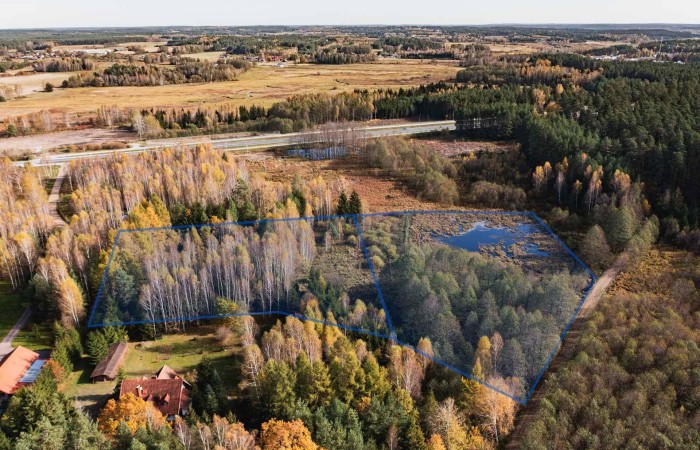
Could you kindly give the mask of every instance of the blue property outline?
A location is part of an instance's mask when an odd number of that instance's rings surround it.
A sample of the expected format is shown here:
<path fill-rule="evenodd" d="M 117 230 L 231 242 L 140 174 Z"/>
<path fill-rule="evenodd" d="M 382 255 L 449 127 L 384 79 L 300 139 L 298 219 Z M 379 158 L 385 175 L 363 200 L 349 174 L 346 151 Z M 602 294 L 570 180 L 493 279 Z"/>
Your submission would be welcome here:
<path fill-rule="evenodd" d="M 403 347 L 408 348 L 436 363 L 440 364 L 464 377 L 479 383 L 523 405 L 527 404 L 565 338 L 598 279 L 591 269 L 563 242 L 539 216 L 531 211 L 463 211 L 445 210 L 411 210 L 405 211 L 317 216 L 306 218 L 285 218 L 235 222 L 225 222 L 213 224 L 200 224 L 118 230 L 99 286 L 94 304 L 87 324 L 88 328 L 150 324 L 247 316 L 270 315 L 288 316 L 321 324 L 390 340 Z M 494 386 L 481 379 L 475 378 L 450 364 L 426 353 L 409 344 L 399 340 L 394 330 L 390 315 L 363 237 L 360 217 L 399 217 L 407 215 L 422 215 L 424 214 L 487 215 L 517 215 L 531 218 L 556 240 L 559 244 L 591 278 L 585 293 L 571 317 L 562 331 L 544 366 L 538 374 L 524 398 L 516 397 Z M 121 234 L 134 232 L 212 228 L 228 226 L 248 226 L 270 222 L 313 221 L 328 221 L 336 219 L 352 219 L 358 233 L 358 239 L 373 279 L 386 319 L 389 330 L 389 335 L 312 318 L 300 314 L 281 311 L 270 311 L 224 314 L 210 316 L 178 317 L 154 321 L 150 320 L 94 324 L 93 320 Z"/>

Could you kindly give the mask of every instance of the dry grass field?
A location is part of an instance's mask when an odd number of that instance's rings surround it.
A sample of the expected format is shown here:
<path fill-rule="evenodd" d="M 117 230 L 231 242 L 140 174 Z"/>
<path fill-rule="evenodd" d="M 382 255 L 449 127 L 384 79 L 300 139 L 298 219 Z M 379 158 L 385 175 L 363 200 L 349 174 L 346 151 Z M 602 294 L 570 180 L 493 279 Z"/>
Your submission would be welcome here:
<path fill-rule="evenodd" d="M 199 59 L 203 61 L 215 62 L 223 55 L 225 55 L 225 52 L 218 51 L 206 52 L 186 54 L 181 55 L 188 58 L 192 58 Z"/>
<path fill-rule="evenodd" d="M 34 73 L 26 75 L 4 76 L 0 76 L 0 86 L 20 86 L 21 90 L 20 95 L 25 96 L 42 92 L 47 82 L 51 83 L 55 86 L 60 86 L 62 82 L 78 72 L 43 72 L 41 73 Z M 10 103 L 5 103 L 0 106 L 0 111 L 4 111 Z M 15 101 L 20 101 L 23 99 L 19 98 Z M 0 112 L 0 118 L 3 116 Z"/>
<path fill-rule="evenodd" d="M 167 41 L 155 41 L 151 42 L 125 42 L 116 44 L 96 45 L 63 45 L 55 46 L 53 50 L 60 51 L 75 51 L 101 49 L 111 49 L 124 47 L 124 48 L 132 46 L 141 47 L 147 52 L 157 52 L 159 46 L 167 44 Z"/>
<path fill-rule="evenodd" d="M 47 110 L 57 114 L 68 112 L 84 117 L 93 114 L 102 105 L 115 106 L 126 108 L 177 107 L 195 107 L 202 104 L 212 105 L 226 102 L 248 106 L 252 105 L 269 106 L 294 94 L 315 92 L 332 94 L 357 89 L 396 88 L 451 79 L 460 68 L 453 62 L 436 62 L 413 60 L 384 60 L 377 63 L 345 65 L 289 65 L 285 67 L 267 66 L 256 67 L 241 75 L 238 80 L 227 82 L 173 85 L 150 87 L 117 87 L 56 89 L 51 93 L 17 98 L 0 105 L 0 122 L 8 117 Z"/>
<path fill-rule="evenodd" d="M 243 156 L 250 171 L 261 174 L 269 180 L 279 182 L 290 183 L 296 174 L 306 181 L 321 176 L 329 185 L 348 191 L 356 190 L 363 202 L 363 213 L 410 210 L 447 209 L 461 209 L 438 204 L 417 198 L 407 187 L 404 180 L 389 176 L 385 172 L 378 169 L 370 169 L 357 157 L 348 157 L 331 160 L 314 161 L 298 158 L 285 158 L 271 157 L 271 152 L 267 152 Z"/>

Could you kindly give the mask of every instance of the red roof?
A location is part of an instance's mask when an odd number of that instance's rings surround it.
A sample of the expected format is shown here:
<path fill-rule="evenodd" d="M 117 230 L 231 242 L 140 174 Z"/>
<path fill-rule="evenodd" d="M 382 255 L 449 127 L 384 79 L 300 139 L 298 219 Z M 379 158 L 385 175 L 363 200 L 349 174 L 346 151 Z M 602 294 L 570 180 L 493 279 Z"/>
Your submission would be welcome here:
<path fill-rule="evenodd" d="M 0 362 L 0 392 L 10 395 L 14 394 L 21 386 L 17 385 L 19 381 L 35 360 L 39 359 L 39 354 L 19 345 Z"/>
<path fill-rule="evenodd" d="M 177 379 L 181 378 L 175 371 L 165 364 L 164 366 L 156 372 L 152 378 L 161 379 Z"/>
<path fill-rule="evenodd" d="M 120 396 L 130 393 L 151 403 L 163 414 L 167 416 L 176 415 L 180 415 L 190 402 L 190 394 L 189 385 L 173 371 L 170 369 L 171 375 L 176 376 L 173 378 L 158 378 L 126 379 L 121 382 Z M 163 372 L 162 368 L 157 374 Z"/>

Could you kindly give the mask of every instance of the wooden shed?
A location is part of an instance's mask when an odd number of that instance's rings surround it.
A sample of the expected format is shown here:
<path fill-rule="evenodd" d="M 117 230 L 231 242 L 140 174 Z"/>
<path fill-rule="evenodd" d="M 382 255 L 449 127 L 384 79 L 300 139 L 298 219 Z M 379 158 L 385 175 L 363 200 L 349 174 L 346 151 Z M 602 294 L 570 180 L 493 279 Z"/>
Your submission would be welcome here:
<path fill-rule="evenodd" d="M 114 380 L 117 376 L 119 369 L 124 362 L 128 347 L 127 342 L 121 342 L 110 346 L 107 357 L 99 362 L 92 373 L 90 377 L 93 382 L 109 381 Z"/>

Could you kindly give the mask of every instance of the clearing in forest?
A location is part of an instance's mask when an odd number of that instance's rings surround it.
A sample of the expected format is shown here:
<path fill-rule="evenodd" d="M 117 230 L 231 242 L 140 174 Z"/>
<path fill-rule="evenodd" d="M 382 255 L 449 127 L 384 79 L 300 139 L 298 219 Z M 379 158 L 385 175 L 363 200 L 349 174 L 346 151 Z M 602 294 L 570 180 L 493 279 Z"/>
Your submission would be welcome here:
<path fill-rule="evenodd" d="M 398 212 L 309 218 L 293 218 L 119 231 L 89 321 L 90 327 L 144 324 L 176 329 L 177 322 L 245 315 L 288 315 L 392 340 L 522 403 L 526 403 L 595 281 L 595 276 L 535 214 L 515 212 L 404 211 Z"/>

